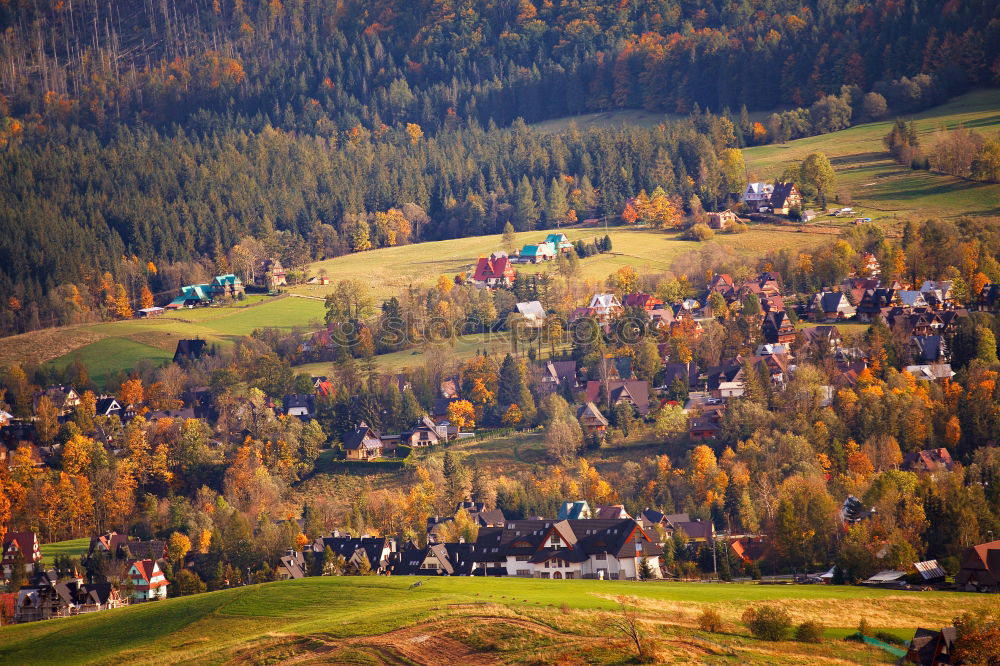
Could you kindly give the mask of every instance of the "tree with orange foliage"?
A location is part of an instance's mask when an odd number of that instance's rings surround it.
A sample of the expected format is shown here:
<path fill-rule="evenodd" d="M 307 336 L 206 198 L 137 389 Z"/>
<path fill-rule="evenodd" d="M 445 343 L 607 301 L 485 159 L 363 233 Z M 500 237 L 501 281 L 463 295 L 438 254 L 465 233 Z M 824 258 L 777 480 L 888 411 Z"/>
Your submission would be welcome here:
<path fill-rule="evenodd" d="M 475 429 L 475 411 L 472 403 L 467 400 L 458 400 L 449 403 L 447 410 L 448 419 L 460 432 L 464 429 Z"/>
<path fill-rule="evenodd" d="M 755 122 L 752 127 L 752 142 L 757 145 L 759 145 L 765 142 L 767 137 L 767 131 L 764 125 L 760 122 Z"/>
<path fill-rule="evenodd" d="M 143 285 L 141 292 L 140 299 L 141 305 L 143 309 L 153 308 L 155 304 L 153 294 L 148 285 Z"/>
<path fill-rule="evenodd" d="M 515 427 L 523 421 L 523 416 L 519 407 L 515 404 L 511 404 L 506 411 L 502 419 L 502 425 L 509 427 Z"/>
<path fill-rule="evenodd" d="M 639 217 L 639 213 L 631 200 L 625 204 L 624 210 L 621 215 L 623 221 L 630 225 L 634 225 L 637 221 Z"/>
<path fill-rule="evenodd" d="M 119 402 L 124 406 L 132 405 L 137 406 L 141 405 L 145 399 L 143 383 L 140 378 L 136 377 L 127 380 L 122 383 L 118 395 Z"/>
<path fill-rule="evenodd" d="M 423 131 L 419 124 L 413 123 L 406 123 L 406 132 L 412 145 L 416 145 L 423 136 Z"/>
<path fill-rule="evenodd" d="M 124 286 L 120 284 L 114 284 L 113 295 L 110 300 L 115 315 L 122 319 L 130 319 L 134 314 L 128 295 Z"/>

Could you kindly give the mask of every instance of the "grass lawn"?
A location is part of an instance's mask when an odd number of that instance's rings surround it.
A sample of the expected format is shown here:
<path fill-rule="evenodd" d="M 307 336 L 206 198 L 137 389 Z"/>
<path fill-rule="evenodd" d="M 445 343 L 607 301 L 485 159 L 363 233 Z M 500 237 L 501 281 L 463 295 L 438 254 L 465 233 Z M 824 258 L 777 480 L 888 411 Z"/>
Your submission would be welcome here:
<path fill-rule="evenodd" d="M 1000 184 L 977 183 L 939 174 L 911 170 L 893 162 L 881 143 L 896 118 L 890 118 L 884 121 L 859 125 L 839 132 L 778 144 L 748 148 L 744 153 L 751 179 L 774 179 L 790 164 L 796 164 L 813 152 L 823 152 L 831 159 L 838 176 L 837 189 L 849 192 L 852 198 L 852 207 L 864 210 L 863 215 L 892 222 L 903 221 L 909 218 L 952 217 L 963 215 L 1000 216 Z M 942 127 L 952 129 L 960 123 L 983 134 L 992 135 L 1000 128 L 1000 89 L 983 89 L 961 96 L 945 104 L 912 116 L 924 147 L 933 145 L 935 132 Z"/>
<path fill-rule="evenodd" d="M 817 645 L 759 642 L 749 637 L 739 625 L 738 616 L 749 603 L 774 602 L 787 608 L 797 623 L 811 618 L 824 623 L 834 635 L 849 631 L 864 615 L 875 629 L 886 627 L 904 635 L 917 626 L 940 626 L 962 611 L 989 602 L 981 596 L 957 593 L 918 593 L 829 586 L 767 586 L 743 584 L 643 583 L 495 578 L 325 577 L 266 584 L 141 605 L 72 618 L 0 628 L 0 662 L 14 664 L 119 662 L 160 663 L 168 652 L 171 660 L 213 663 L 232 660 L 271 663 L 299 658 L 344 663 L 364 655 L 369 662 L 439 663 L 453 659 L 458 663 L 474 663 L 488 654 L 502 662 L 551 662 L 563 654 L 575 655 L 574 663 L 620 663 L 628 648 L 608 629 L 616 595 L 630 596 L 641 610 L 648 641 L 666 661 L 690 660 L 691 654 L 742 657 L 745 662 L 814 663 L 846 658 L 848 662 L 885 663 L 888 656 L 871 648 L 836 640 Z M 718 610 L 727 624 L 726 633 L 706 634 L 695 629 L 695 617 L 707 606 Z"/>
<path fill-rule="evenodd" d="M 79 558 L 88 552 L 90 541 L 89 537 L 40 545 L 43 558 L 43 565 L 48 566 L 53 566 L 56 556 L 69 556 L 75 558 Z"/>

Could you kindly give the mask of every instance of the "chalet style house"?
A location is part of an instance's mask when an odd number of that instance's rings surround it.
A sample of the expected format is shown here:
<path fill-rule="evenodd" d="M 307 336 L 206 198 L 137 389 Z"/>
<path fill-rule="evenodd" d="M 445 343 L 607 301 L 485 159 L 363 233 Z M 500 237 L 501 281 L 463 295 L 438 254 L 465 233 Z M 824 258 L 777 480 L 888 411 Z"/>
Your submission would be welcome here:
<path fill-rule="evenodd" d="M 723 211 L 708 213 L 708 226 L 714 230 L 725 230 L 731 225 L 739 221 L 739 219 L 733 211 L 729 210 L 725 210 Z"/>
<path fill-rule="evenodd" d="M 605 432 L 609 424 L 608 420 L 600 411 L 593 402 L 588 402 L 578 409 L 577 416 L 581 426 L 586 434 L 591 435 L 599 435 Z"/>
<path fill-rule="evenodd" d="M 38 538 L 36 532 L 9 532 L 4 535 L 2 546 L 2 560 L 0 560 L 4 580 L 12 577 L 14 564 L 19 561 L 23 564 L 25 572 L 30 573 L 36 564 L 40 563 L 42 558 Z"/>
<path fill-rule="evenodd" d="M 279 259 L 275 258 L 267 258 L 258 262 L 255 270 L 254 281 L 257 286 L 269 289 L 287 285 L 287 277 L 286 272 Z"/>
<path fill-rule="evenodd" d="M 151 559 L 144 559 L 133 562 L 128 573 L 133 587 L 132 600 L 136 602 L 142 602 L 167 598 L 167 588 L 169 584 L 157 562 Z"/>
<path fill-rule="evenodd" d="M 771 212 L 781 215 L 788 215 L 792 208 L 800 208 L 802 204 L 801 194 L 793 183 L 779 181 L 772 184 L 760 182 L 750 183 L 742 195 L 741 200 L 748 212 Z"/>
<path fill-rule="evenodd" d="M 37 410 L 38 405 L 38 401 L 42 396 L 47 396 L 62 417 L 72 412 L 80 403 L 80 395 L 72 386 L 57 385 L 49 387 L 34 397 L 34 409 Z"/>
<path fill-rule="evenodd" d="M 186 285 L 181 287 L 179 295 L 165 307 L 169 309 L 177 309 L 202 305 L 211 305 L 216 299 L 225 298 L 237 298 L 245 292 L 242 280 L 234 274 L 226 274 L 213 277 L 212 283 L 204 284 Z"/>
<path fill-rule="evenodd" d="M 360 427 L 356 428 L 344 435 L 343 447 L 348 460 L 368 460 L 381 457 L 383 453 L 383 443 L 379 433 L 362 423 Z"/>
<path fill-rule="evenodd" d="M 51 619 L 116 608 L 128 603 L 110 583 L 84 583 L 83 579 L 76 576 L 65 582 L 59 582 L 59 575 L 54 571 L 47 571 L 34 576 L 30 584 L 19 589 L 16 598 L 14 610 L 14 623 L 21 623 Z"/>
<path fill-rule="evenodd" d="M 496 252 L 487 257 L 479 257 L 472 280 L 475 286 L 482 288 L 510 287 L 513 283 L 515 275 L 515 271 L 507 254 L 502 252 Z"/>
<path fill-rule="evenodd" d="M 958 588 L 970 591 L 1000 591 L 1000 539 L 967 548 L 961 559 L 960 569 L 955 578 L 955 582 Z"/>
<path fill-rule="evenodd" d="M 390 565 L 390 557 L 394 550 L 394 542 L 386 537 L 352 537 L 348 535 L 341 536 L 338 532 L 334 532 L 328 537 L 322 537 L 315 540 L 311 546 L 314 554 L 322 554 L 327 547 L 336 555 L 342 557 L 348 567 L 359 568 L 367 565 L 372 573 L 386 573 Z"/>
<path fill-rule="evenodd" d="M 617 405 L 624 403 L 632 405 L 640 416 L 645 416 L 650 410 L 649 395 L 649 382 L 637 380 L 624 380 L 618 379 L 605 382 L 598 380 L 591 380 L 587 382 L 585 390 L 586 401 L 594 404 L 599 403 L 610 404 L 612 408 Z"/>
<path fill-rule="evenodd" d="M 480 528 L 474 556 L 488 575 L 562 579 L 582 578 L 628 580 L 637 580 L 644 558 L 654 577 L 660 577 L 660 557 L 663 551 L 635 520 L 561 520 L 530 519 L 509 521 L 501 528 Z"/>

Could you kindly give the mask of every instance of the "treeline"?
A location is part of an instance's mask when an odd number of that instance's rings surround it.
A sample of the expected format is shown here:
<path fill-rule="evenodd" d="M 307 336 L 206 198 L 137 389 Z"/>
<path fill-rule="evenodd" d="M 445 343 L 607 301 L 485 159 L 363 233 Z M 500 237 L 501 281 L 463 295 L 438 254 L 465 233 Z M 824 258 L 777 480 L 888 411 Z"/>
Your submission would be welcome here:
<path fill-rule="evenodd" d="M 242 0 L 179 0 L 169 4 L 120 0 L 94 4 L 9 2 L 0 7 L 0 85 L 11 117 L 38 123 L 69 122 L 112 130 L 117 122 L 235 124 L 246 129 L 250 119 L 325 134 L 360 124 L 370 129 L 412 121 L 434 131 L 457 121 L 506 124 L 518 117 L 535 120 L 592 110 L 629 107 L 685 113 L 694 108 L 805 106 L 849 84 L 871 91 L 877 82 L 936 73 L 950 92 L 992 80 L 1000 45 L 996 4 L 985 0 L 884 0 L 866 5 L 822 2 L 673 1 L 613 6 L 594 0 L 545 3 L 487 0 L 480 3 L 300 0 L 247 3 Z"/>
<path fill-rule="evenodd" d="M 941 127 L 933 136 L 933 143 L 925 147 L 912 121 L 897 119 L 892 129 L 883 139 L 883 143 L 897 162 L 915 169 L 932 169 L 961 178 L 989 182 L 1000 182 L 1000 137 L 988 138 L 961 125 L 951 131 Z"/>
<path fill-rule="evenodd" d="M 518 123 L 508 130 L 490 131 L 474 128 L 415 138 L 403 130 L 377 134 L 361 130 L 326 140 L 270 128 L 255 134 L 231 131 L 214 134 L 121 127 L 108 143 L 87 129 L 55 130 L 48 136 L 26 140 L 0 153 L 0 225 L 8 232 L 0 236 L 0 287 L 6 295 L 0 314 L 7 322 L 5 333 L 65 322 L 78 310 L 66 305 L 65 284 L 101 299 L 100 277 L 111 271 L 115 282 L 129 283 L 127 275 L 153 261 L 159 277 L 149 276 L 152 292 L 161 293 L 232 267 L 225 255 L 245 237 L 259 238 L 290 267 L 352 251 L 408 242 L 501 232 L 508 222 L 521 231 L 564 223 L 570 210 L 581 218 L 606 213 L 616 215 L 635 192 L 662 186 L 687 201 L 696 194 L 706 209 L 714 209 L 743 181 L 742 167 L 722 173 L 718 158 L 736 143 L 731 123 L 724 118 L 706 116 L 667 127 L 580 131 L 546 136 Z M 138 300 L 141 282 L 129 293 Z M 7 297 L 17 298 L 17 311 Z"/>

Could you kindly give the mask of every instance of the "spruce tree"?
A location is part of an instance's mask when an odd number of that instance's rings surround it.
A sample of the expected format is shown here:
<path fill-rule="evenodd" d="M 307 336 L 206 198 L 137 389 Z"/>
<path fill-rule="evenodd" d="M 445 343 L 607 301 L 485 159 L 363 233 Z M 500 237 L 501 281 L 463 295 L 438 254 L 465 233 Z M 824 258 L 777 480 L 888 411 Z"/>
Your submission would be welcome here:
<path fill-rule="evenodd" d="M 522 176 L 521 180 L 517 187 L 514 204 L 514 222 L 518 231 L 530 231 L 536 228 L 539 217 L 538 209 L 534 192 L 527 176 Z"/>

